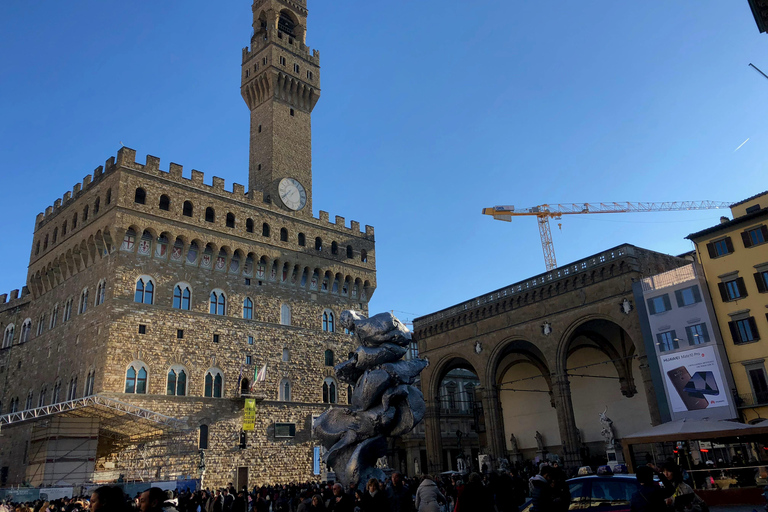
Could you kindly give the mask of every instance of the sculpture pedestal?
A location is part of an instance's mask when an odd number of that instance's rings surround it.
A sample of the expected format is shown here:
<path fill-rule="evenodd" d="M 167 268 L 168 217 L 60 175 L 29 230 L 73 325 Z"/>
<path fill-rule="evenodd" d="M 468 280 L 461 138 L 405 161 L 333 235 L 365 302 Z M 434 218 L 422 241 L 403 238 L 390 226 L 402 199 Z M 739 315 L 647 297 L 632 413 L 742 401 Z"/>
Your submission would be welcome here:
<path fill-rule="evenodd" d="M 509 461 L 514 464 L 514 463 L 523 462 L 523 458 L 522 454 L 518 451 L 516 452 L 510 452 L 509 457 Z"/>
<path fill-rule="evenodd" d="M 618 465 L 625 463 L 623 456 L 623 451 L 619 448 L 614 445 L 606 448 L 606 455 L 608 460 L 608 464 L 612 470 Z"/>

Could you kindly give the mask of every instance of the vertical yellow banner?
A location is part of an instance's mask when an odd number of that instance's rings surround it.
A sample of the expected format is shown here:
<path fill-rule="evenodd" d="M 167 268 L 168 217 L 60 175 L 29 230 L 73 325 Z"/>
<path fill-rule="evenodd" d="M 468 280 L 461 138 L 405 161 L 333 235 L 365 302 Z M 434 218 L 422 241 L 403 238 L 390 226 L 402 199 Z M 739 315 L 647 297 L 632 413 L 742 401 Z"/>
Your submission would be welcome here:
<path fill-rule="evenodd" d="M 244 412 L 243 427 L 243 431 L 253 431 L 255 428 L 255 416 L 256 418 L 255 406 L 256 402 L 255 399 L 246 399 L 245 402 Z"/>

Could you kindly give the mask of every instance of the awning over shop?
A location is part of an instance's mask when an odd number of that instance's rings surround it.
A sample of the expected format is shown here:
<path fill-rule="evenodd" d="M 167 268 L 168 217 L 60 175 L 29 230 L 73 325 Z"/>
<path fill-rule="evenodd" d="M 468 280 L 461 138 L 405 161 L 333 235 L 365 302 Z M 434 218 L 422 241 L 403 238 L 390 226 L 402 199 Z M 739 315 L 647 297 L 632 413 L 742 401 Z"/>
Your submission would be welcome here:
<path fill-rule="evenodd" d="M 756 425 L 750 425 L 731 421 L 703 419 L 699 420 L 687 420 L 683 419 L 666 423 L 621 438 L 623 444 L 634 444 L 671 441 L 679 441 L 702 440 L 751 435 L 768 435 L 768 422 Z"/>
<path fill-rule="evenodd" d="M 92 418 L 99 420 L 99 435 L 124 443 L 134 443 L 147 441 L 188 430 L 184 421 L 124 402 L 98 395 L 91 396 L 7 414 L 0 416 L 0 428 L 41 421 L 54 417 Z"/>

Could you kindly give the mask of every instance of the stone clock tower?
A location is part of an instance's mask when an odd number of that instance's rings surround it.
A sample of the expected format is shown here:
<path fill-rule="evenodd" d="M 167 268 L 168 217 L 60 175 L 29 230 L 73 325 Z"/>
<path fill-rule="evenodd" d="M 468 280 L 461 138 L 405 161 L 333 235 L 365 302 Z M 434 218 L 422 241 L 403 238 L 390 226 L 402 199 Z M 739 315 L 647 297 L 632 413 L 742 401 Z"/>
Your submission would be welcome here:
<path fill-rule="evenodd" d="M 261 194 L 286 210 L 312 217 L 311 114 L 320 96 L 319 51 L 311 51 L 306 45 L 306 29 L 307 15 L 306 0 L 255 0 L 253 4 L 253 34 L 250 47 L 243 50 L 241 93 L 251 112 L 249 175 L 249 190 Z"/>

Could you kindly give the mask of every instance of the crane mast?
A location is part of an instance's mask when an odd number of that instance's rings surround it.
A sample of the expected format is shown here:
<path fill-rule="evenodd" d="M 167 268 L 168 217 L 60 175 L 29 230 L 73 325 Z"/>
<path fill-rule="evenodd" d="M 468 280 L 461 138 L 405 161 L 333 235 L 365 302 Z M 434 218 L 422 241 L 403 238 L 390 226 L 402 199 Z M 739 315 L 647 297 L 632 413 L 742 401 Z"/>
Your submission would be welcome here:
<path fill-rule="evenodd" d="M 498 206 L 483 209 L 482 213 L 493 217 L 494 219 L 509 222 L 516 216 L 535 216 L 537 219 L 543 252 L 547 271 L 557 268 L 556 256 L 550 228 L 550 219 L 559 220 L 565 215 L 595 214 L 608 213 L 627 213 L 704 210 L 729 208 L 731 203 L 716 201 L 681 201 L 677 202 L 616 202 L 545 204 L 528 208 L 516 209 L 513 205 Z"/>

